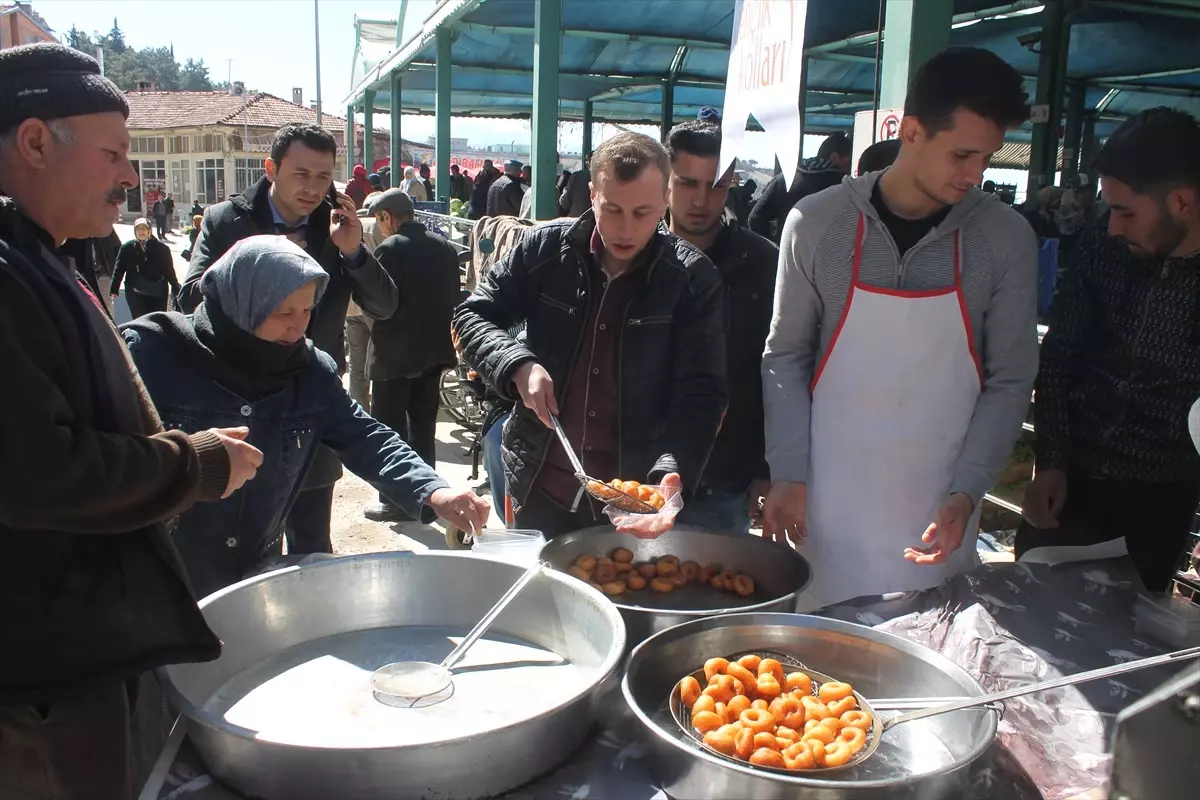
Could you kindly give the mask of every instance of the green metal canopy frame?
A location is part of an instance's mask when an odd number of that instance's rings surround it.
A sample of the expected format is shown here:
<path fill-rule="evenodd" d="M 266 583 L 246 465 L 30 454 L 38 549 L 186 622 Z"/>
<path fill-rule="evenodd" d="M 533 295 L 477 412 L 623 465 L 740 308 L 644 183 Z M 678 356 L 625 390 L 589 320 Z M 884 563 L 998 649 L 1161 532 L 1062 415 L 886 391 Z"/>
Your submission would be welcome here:
<path fill-rule="evenodd" d="M 418 27 L 404 17 L 416 5 L 400 0 L 397 21 L 357 20 L 353 89 L 344 102 L 350 119 L 356 110 L 392 111 L 392 159 L 398 162 L 401 114 L 436 114 L 438 186 L 449 185 L 450 116 L 533 118 L 534 214 L 551 216 L 558 121 L 583 121 L 585 153 L 591 148 L 592 122 L 649 123 L 668 129 L 677 118 L 693 118 L 702 106 L 722 107 L 735 0 L 443 0 Z M 806 36 L 805 132 L 818 133 L 852 128 L 854 112 L 896 102 L 914 66 L 947 44 L 978 46 L 993 50 L 1027 76 L 1030 95 L 1044 110 L 1043 121 L 1015 132 L 1003 153 L 1013 161 L 995 166 L 1031 167 L 1034 187 L 1061 165 L 1069 174 L 1122 118 L 1153 105 L 1174 105 L 1200 114 L 1200 0 L 1018 0 L 810 0 Z"/>

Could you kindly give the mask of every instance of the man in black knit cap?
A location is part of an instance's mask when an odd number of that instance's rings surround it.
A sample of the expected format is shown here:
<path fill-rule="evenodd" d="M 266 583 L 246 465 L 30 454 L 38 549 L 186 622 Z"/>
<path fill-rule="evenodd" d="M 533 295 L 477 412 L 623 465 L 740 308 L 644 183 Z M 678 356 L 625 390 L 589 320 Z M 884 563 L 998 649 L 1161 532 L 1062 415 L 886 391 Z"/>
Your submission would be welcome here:
<path fill-rule="evenodd" d="M 60 248 L 66 240 L 105 236 L 137 177 L 128 160 L 127 101 L 90 56 L 58 44 L 35 44 L 0 51 L 0 361 L 6 368 L 0 399 L 0 596 L 0 800 L 128 800 L 131 793 L 131 716 L 139 675 L 165 664 L 211 660 L 220 654 L 220 643 L 194 603 L 181 562 L 164 523 L 196 503 L 227 497 L 253 476 L 263 454 L 245 442 L 246 428 L 165 433 L 106 311 Z"/>

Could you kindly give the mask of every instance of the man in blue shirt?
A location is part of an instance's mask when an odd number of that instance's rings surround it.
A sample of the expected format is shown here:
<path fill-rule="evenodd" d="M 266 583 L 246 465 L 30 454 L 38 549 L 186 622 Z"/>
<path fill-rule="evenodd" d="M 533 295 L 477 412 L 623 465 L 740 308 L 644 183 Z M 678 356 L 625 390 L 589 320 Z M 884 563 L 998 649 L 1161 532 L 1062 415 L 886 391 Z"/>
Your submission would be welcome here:
<path fill-rule="evenodd" d="M 399 298 L 395 283 L 362 243 L 363 230 L 352 199 L 332 187 L 337 147 L 335 137 L 320 127 L 291 124 L 278 130 L 265 165 L 266 175 L 239 195 L 206 210 L 181 293 L 181 307 L 188 314 L 202 301 L 199 290 L 201 276 L 236 242 L 255 235 L 272 233 L 285 236 L 306 250 L 329 275 L 328 285 L 313 312 L 306 333 L 316 347 L 331 355 L 341 371 L 345 370 L 345 317 L 351 299 L 374 319 L 388 319 L 396 310 Z M 331 450 L 322 449 L 313 463 L 304 486 L 289 515 L 286 527 L 289 553 L 331 552 L 329 529 L 334 484 L 341 477 L 341 464 Z"/>

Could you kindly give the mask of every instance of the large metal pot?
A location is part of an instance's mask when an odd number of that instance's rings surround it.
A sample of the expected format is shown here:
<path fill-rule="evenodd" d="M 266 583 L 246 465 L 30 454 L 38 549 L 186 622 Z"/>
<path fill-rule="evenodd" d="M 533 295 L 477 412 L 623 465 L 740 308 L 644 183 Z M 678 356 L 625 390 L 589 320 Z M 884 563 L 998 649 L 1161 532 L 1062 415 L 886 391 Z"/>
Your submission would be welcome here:
<path fill-rule="evenodd" d="M 445 700 L 402 709 L 376 701 L 370 689 L 371 672 L 386 663 L 413 659 L 438 662 L 522 573 L 520 566 L 465 554 L 386 553 L 349 557 L 263 574 L 222 590 L 200 602 L 207 621 L 225 643 L 222 657 L 213 663 L 169 666 L 159 673 L 168 695 L 189 720 L 189 734 L 213 775 L 245 794 L 268 800 L 387 800 L 447 798 L 469 800 L 503 793 L 554 767 L 578 747 L 595 721 L 597 688 L 614 673 L 624 650 L 624 626 L 617 612 L 600 593 L 574 579 L 547 570 L 529 585 L 455 669 L 453 693 Z"/>
<path fill-rule="evenodd" d="M 902 798 L 906 800 L 937 800 L 964 797 L 968 791 L 970 766 L 987 751 L 997 731 L 997 715 L 992 710 L 964 710 L 898 726 L 884 735 L 877 752 L 861 764 L 820 779 L 779 775 L 730 762 L 704 750 L 679 728 L 666 706 L 673 683 L 709 658 L 756 650 L 784 653 L 818 671 L 850 683 L 867 697 L 980 696 L 985 691 L 968 673 L 934 651 L 887 633 L 841 621 L 794 614 L 753 613 L 703 619 L 683 624 L 647 639 L 632 652 L 621 687 L 625 700 L 648 736 L 651 770 L 666 793 L 675 800 L 706 800 L 710 798 L 738 798 L 742 800 L 839 800 L 850 798 Z"/>
<path fill-rule="evenodd" d="M 679 526 L 654 539 L 642 539 L 619 533 L 606 525 L 559 535 L 544 545 L 541 557 L 558 569 L 565 570 L 583 555 L 604 556 L 619 546 L 633 550 L 635 562 L 649 561 L 668 554 L 705 565 L 720 564 L 726 569 L 747 574 L 755 579 L 757 592 L 748 599 L 709 588 L 694 587 L 668 594 L 644 592 L 612 598 L 625 621 L 628 650 L 654 634 L 684 622 L 735 612 L 772 611 L 794 611 L 797 598 L 812 578 L 808 561 L 791 548 L 757 536 L 717 534 L 701 528 Z"/>

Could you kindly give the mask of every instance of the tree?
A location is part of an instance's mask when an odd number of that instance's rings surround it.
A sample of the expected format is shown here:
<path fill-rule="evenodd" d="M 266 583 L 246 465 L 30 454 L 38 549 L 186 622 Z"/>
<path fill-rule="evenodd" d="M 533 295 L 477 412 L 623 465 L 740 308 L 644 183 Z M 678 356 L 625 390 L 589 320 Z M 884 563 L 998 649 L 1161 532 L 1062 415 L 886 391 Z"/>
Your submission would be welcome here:
<path fill-rule="evenodd" d="M 214 87 L 208 68 L 201 58 L 198 62 L 190 57 L 180 70 L 180 88 L 189 91 L 212 91 Z"/>
<path fill-rule="evenodd" d="M 66 35 L 66 44 L 70 47 L 93 56 L 95 52 L 95 45 L 87 34 L 81 31 L 73 24 L 71 28 Z"/>
<path fill-rule="evenodd" d="M 116 17 L 114 17 L 113 25 L 107 37 L 108 43 L 106 50 L 110 49 L 115 53 L 123 53 L 127 48 L 123 33 L 119 27 L 118 22 Z"/>

